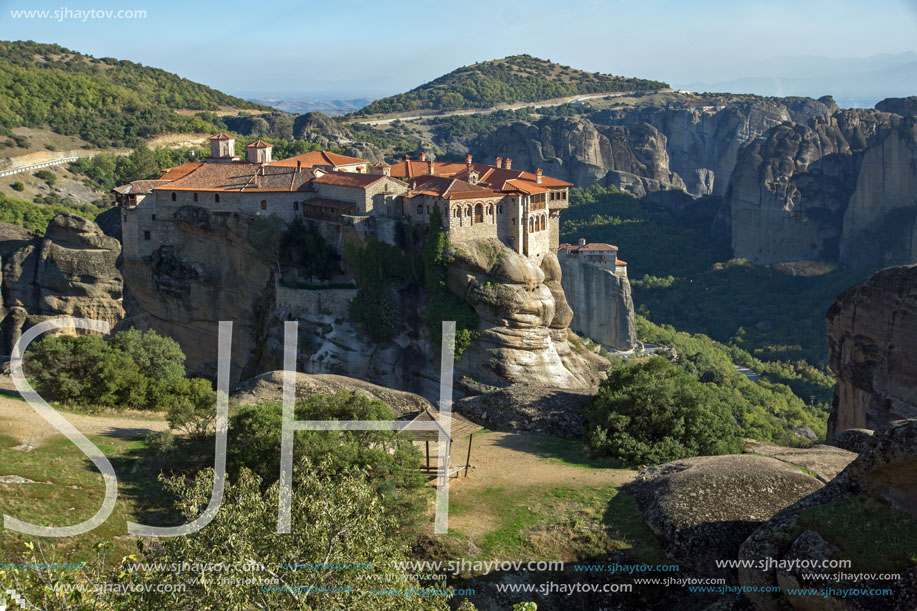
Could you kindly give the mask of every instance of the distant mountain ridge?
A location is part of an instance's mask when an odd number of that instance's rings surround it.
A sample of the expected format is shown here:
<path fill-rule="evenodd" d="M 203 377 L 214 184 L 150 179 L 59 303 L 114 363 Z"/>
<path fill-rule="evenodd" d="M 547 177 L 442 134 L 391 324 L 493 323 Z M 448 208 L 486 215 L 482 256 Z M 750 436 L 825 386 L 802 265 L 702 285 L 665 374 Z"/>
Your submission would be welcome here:
<path fill-rule="evenodd" d="M 178 114 L 177 110 L 213 111 L 225 107 L 244 109 L 269 110 L 266 106 L 254 104 L 160 69 L 113 58 L 95 58 L 52 44 L 42 44 L 30 41 L 0 42 L 0 128 L 50 126 L 53 131 L 66 135 L 76 135 L 99 147 L 136 145 L 143 139 L 162 133 L 177 131 L 208 131 L 214 127 L 200 118 Z"/>
<path fill-rule="evenodd" d="M 324 100 L 320 99 L 308 100 L 280 97 L 282 98 L 251 98 L 250 102 L 261 105 L 268 106 L 286 113 L 297 114 L 305 114 L 311 112 L 320 112 L 329 116 L 339 116 L 355 112 L 359 110 L 372 102 L 373 98 L 366 97 L 351 99 L 338 99 Z"/>
<path fill-rule="evenodd" d="M 533 102 L 581 94 L 635 90 L 652 90 L 669 87 L 664 82 L 581 71 L 523 54 L 462 67 L 410 91 L 374 101 L 355 114 L 362 116 L 395 112 L 426 110 L 456 110 L 468 108 L 488 108 L 502 103 Z"/>

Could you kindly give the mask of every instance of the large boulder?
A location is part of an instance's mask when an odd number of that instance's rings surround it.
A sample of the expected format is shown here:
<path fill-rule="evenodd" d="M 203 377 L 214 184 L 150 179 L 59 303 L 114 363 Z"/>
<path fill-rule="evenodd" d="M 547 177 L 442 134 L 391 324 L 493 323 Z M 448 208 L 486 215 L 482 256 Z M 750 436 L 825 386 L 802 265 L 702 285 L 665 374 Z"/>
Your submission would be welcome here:
<path fill-rule="evenodd" d="M 119 241 L 107 235 L 93 222 L 73 214 L 61 213 L 49 222 L 45 235 L 40 237 L 19 228 L 6 227 L 0 234 L 3 239 L 0 254 L 2 261 L 2 287 L 3 303 L 0 312 L 0 335 L 5 353 L 17 342 L 22 333 L 30 327 L 45 320 L 67 316 L 95 319 L 114 325 L 125 316 L 122 303 L 123 279 L 115 264 L 122 250 Z"/>
<path fill-rule="evenodd" d="M 917 342 L 917 265 L 885 269 L 840 295 L 827 313 L 828 327 L 829 365 L 838 377 L 827 433 L 829 441 L 845 429 L 862 428 L 875 430 L 885 428 L 894 420 L 917 417 L 917 359 L 912 348 Z"/>
<path fill-rule="evenodd" d="M 914 534 L 917 528 L 917 420 L 908 420 L 875 435 L 874 442 L 838 476 L 823 488 L 779 512 L 757 529 L 741 546 L 738 559 L 746 565 L 739 569 L 739 581 L 758 608 L 766 611 L 808 610 L 867 611 L 911 611 L 917 607 L 917 568 L 914 564 Z M 821 563 L 825 561 L 844 560 L 853 562 L 851 567 L 825 568 Z M 801 595 L 788 590 L 799 587 L 817 590 L 817 595 Z M 876 589 L 889 591 L 878 594 Z"/>
<path fill-rule="evenodd" d="M 435 409 L 431 403 L 420 395 L 388 388 L 357 379 L 338 375 L 297 373 L 295 383 L 295 395 L 298 400 L 314 394 L 334 395 L 339 392 L 344 392 L 361 395 L 367 398 L 384 402 L 398 417 Z M 249 405 L 267 401 L 272 402 L 282 402 L 283 371 L 271 371 L 239 383 L 233 391 L 232 398 L 244 405 Z"/>
<path fill-rule="evenodd" d="M 779 460 L 805 470 L 824 483 L 828 482 L 838 475 L 844 468 L 858 456 L 856 452 L 828 445 L 816 445 L 810 448 L 797 448 L 781 446 L 749 439 L 745 439 L 744 453 L 761 455 Z"/>
<path fill-rule="evenodd" d="M 548 254 L 540 264 L 508 248 L 496 239 L 457 242 L 453 245 L 447 285 L 455 293 L 468 301 L 480 317 L 479 336 L 464 353 L 457 367 L 458 372 L 482 383 L 502 387 L 514 384 L 532 384 L 568 390 L 590 390 L 597 386 L 609 365 L 605 359 L 587 350 L 577 350 L 570 344 L 568 324 L 572 315 L 559 284 L 560 269 L 554 254 Z"/>
<path fill-rule="evenodd" d="M 623 489 L 634 497 L 650 529 L 665 542 L 669 554 L 680 563 L 700 573 L 718 575 L 734 580 L 734 569 L 717 569 L 715 561 L 735 558 L 743 541 L 762 524 L 780 510 L 819 489 L 823 484 L 793 465 L 768 457 L 752 455 L 723 455 L 683 459 L 645 469 Z"/>

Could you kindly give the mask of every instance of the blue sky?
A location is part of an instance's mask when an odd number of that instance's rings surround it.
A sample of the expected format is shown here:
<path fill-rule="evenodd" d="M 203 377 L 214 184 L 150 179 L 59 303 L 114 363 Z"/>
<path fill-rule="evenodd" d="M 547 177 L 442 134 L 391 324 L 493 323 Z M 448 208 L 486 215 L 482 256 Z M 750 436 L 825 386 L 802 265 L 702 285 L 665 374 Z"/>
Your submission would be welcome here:
<path fill-rule="evenodd" d="M 917 0 L 878 0 L 871 2 L 774 0 L 758 3 L 718 1 L 525 1 L 496 0 L 351 2 L 347 3 L 273 0 L 260 8 L 258 2 L 181 2 L 140 0 L 58 2 L 0 1 L 0 39 L 51 42 L 97 56 L 113 56 L 159 67 L 242 96 L 331 97 L 379 96 L 404 91 L 462 65 L 523 52 L 586 70 L 666 80 L 676 86 L 729 83 L 741 78 L 778 79 L 778 89 L 799 73 L 799 57 L 858 58 L 887 54 L 917 53 Z M 146 20 L 12 19 L 11 9 L 138 9 L 147 11 Z M 814 63 L 809 69 L 830 72 L 834 69 Z M 898 78 L 893 70 L 885 79 L 891 87 Z"/>

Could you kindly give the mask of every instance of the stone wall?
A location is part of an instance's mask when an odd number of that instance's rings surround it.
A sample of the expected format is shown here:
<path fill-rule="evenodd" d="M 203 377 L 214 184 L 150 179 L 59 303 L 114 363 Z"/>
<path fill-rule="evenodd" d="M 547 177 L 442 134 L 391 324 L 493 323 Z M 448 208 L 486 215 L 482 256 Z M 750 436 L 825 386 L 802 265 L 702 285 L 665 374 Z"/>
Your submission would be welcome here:
<path fill-rule="evenodd" d="M 276 307 L 287 309 L 293 312 L 307 313 L 312 315 L 331 314 L 340 315 L 347 312 L 349 302 L 357 293 L 358 289 L 324 289 L 312 290 L 287 288 L 278 284 L 275 288 Z"/>
<path fill-rule="evenodd" d="M 562 252 L 558 256 L 562 272 L 561 283 L 568 302 L 573 311 L 573 318 L 570 325 L 573 330 L 609 348 L 620 350 L 630 350 L 636 343 L 634 312 L 630 284 L 625 274 L 617 274 L 603 266 L 586 262 Z"/>

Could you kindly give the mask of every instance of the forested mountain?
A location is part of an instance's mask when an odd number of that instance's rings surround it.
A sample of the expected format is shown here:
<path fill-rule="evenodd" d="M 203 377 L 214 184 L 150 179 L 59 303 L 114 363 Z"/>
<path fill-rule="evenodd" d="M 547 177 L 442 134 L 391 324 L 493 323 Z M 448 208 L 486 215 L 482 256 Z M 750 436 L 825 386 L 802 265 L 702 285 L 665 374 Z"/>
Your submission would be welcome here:
<path fill-rule="evenodd" d="M 668 87 L 664 82 L 615 76 L 578 70 L 527 55 L 517 55 L 497 60 L 482 62 L 458 69 L 405 93 L 377 100 L 355 113 L 362 116 L 384 113 L 420 110 L 453 110 L 467 108 L 487 108 L 501 103 L 532 102 L 580 94 L 620 91 L 651 90 Z"/>
<path fill-rule="evenodd" d="M 180 115 L 176 110 L 212 111 L 224 107 L 244 109 L 268 109 L 263 106 L 234 97 L 160 69 L 148 67 L 133 62 L 111 58 L 96 58 L 50 44 L 0 41 L 0 127 L 7 129 L 20 126 L 35 127 L 46 125 L 59 134 L 77 135 L 96 146 L 134 146 L 142 139 L 169 131 L 205 131 L 213 128 L 203 117 Z"/>

